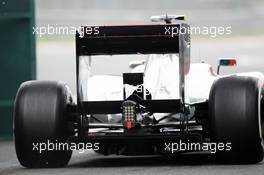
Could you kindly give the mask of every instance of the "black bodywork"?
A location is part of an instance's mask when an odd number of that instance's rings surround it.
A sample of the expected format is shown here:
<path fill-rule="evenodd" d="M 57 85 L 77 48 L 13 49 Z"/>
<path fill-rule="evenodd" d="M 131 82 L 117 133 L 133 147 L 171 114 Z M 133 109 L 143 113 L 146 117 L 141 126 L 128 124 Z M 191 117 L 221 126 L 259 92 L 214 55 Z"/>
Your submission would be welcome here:
<path fill-rule="evenodd" d="M 189 71 L 190 59 L 190 35 L 188 32 L 189 26 L 183 22 L 179 24 L 149 25 L 113 26 L 92 26 L 97 28 L 100 33 L 94 34 L 80 33 L 76 32 L 76 64 L 77 104 L 72 106 L 68 106 L 68 111 L 75 122 L 75 130 L 77 134 L 69 139 L 75 142 L 99 142 L 102 147 L 101 153 L 108 154 L 114 153 L 119 154 L 126 154 L 149 153 L 164 152 L 161 150 L 163 142 L 172 141 L 185 140 L 199 142 L 203 142 L 208 138 L 207 127 L 207 114 L 208 106 L 207 101 L 199 102 L 192 104 L 185 104 L 185 77 Z M 79 76 L 80 62 L 80 57 L 85 56 L 104 55 L 137 54 L 179 54 L 179 71 L 180 79 L 179 83 L 180 95 L 180 99 L 155 100 L 151 100 L 151 97 L 143 99 L 138 93 L 128 97 L 124 93 L 124 99 L 121 101 L 88 101 L 84 100 L 81 80 Z M 122 114 L 122 104 L 128 100 L 133 101 L 138 105 L 144 108 L 144 112 L 151 115 L 155 113 L 163 113 L 176 114 L 180 115 L 180 120 L 158 123 L 162 120 L 170 118 L 169 114 L 159 121 L 155 120 L 141 124 L 130 129 L 124 128 L 123 123 L 109 123 L 102 121 L 94 116 L 98 114 Z M 129 73 L 123 75 L 123 84 L 139 85 L 143 85 L 143 75 Z M 105 128 L 108 132 L 89 132 L 95 128 Z M 190 110 L 194 111 L 192 118 L 186 116 L 190 114 Z M 142 112 L 140 107 L 137 112 Z M 122 132 L 110 132 L 119 130 Z M 87 27 L 84 27 L 84 32 Z M 185 32 L 180 32 L 184 29 Z"/>

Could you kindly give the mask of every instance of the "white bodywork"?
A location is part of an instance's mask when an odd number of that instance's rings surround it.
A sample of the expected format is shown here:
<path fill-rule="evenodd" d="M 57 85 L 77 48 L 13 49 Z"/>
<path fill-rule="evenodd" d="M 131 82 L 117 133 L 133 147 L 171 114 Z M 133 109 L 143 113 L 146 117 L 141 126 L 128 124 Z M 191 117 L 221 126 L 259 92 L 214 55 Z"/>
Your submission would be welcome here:
<path fill-rule="evenodd" d="M 151 94 L 153 99 L 179 99 L 179 60 L 177 55 L 170 55 L 166 54 L 164 55 L 150 55 L 148 59 L 145 64 L 136 67 L 131 70 L 132 73 L 144 72 L 144 87 L 149 90 Z M 190 63 L 190 70 L 186 77 L 185 82 L 185 91 L 186 95 L 185 97 L 186 103 L 192 103 L 204 101 L 208 99 L 210 91 L 212 85 L 215 80 L 225 76 L 219 76 L 214 73 L 211 65 L 204 63 Z M 104 75 L 96 75 L 89 77 L 88 81 L 85 81 L 87 88 L 87 99 L 90 101 L 98 101 L 123 100 L 123 81 L 122 76 Z M 231 74 L 238 76 L 246 76 L 255 77 L 263 81 L 264 77 L 263 74 L 258 72 L 248 72 L 246 73 Z M 263 85 L 262 81 L 259 84 Z"/>
<path fill-rule="evenodd" d="M 152 99 L 179 99 L 179 59 L 177 55 L 150 55 L 146 62 L 143 64 L 135 67 L 130 71 L 133 73 L 144 73 L 144 88 L 148 89 L 152 96 Z M 185 78 L 185 103 L 197 103 L 202 102 L 208 100 L 211 87 L 214 81 L 225 76 L 219 76 L 214 73 L 211 65 L 204 63 L 191 63 L 189 72 Z M 83 89 L 87 92 L 87 95 L 84 91 L 84 99 L 90 101 L 102 101 L 123 100 L 123 76 L 103 75 L 95 75 L 83 80 L 81 79 L 82 83 L 85 82 L 84 86 L 87 87 Z M 260 84 L 263 88 L 263 83 L 264 77 L 262 73 L 256 72 L 250 72 L 246 73 L 232 74 L 238 76 L 246 76 L 255 77 L 259 79 Z M 120 114 L 113 118 L 113 115 L 107 115 L 108 121 L 115 122 L 119 121 L 121 117 Z M 158 119 L 168 114 L 157 114 L 154 116 Z M 87 74 L 87 70 L 85 71 L 80 71 L 84 73 L 82 74 Z"/>
<path fill-rule="evenodd" d="M 140 65 L 132 69 L 131 72 L 135 73 L 138 72 L 144 72 L 144 87 L 149 90 L 151 94 L 153 99 L 179 99 L 179 59 L 177 55 L 167 55 L 150 55 L 147 61 L 144 65 Z M 192 103 L 202 101 L 208 99 L 210 89 L 214 80 L 218 78 L 213 72 L 211 67 L 209 64 L 201 63 L 195 63 L 190 65 L 190 70 L 186 78 L 186 103 Z M 123 100 L 123 80 L 121 76 L 105 75 L 95 75 L 90 77 L 87 83 L 87 96 L 89 101 Z"/>

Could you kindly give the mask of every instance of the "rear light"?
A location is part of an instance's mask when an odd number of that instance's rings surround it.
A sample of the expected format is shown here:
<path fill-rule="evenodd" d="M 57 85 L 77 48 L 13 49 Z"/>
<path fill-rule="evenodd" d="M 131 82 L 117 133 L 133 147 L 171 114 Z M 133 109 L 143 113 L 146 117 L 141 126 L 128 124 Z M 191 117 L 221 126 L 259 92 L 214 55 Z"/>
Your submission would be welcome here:
<path fill-rule="evenodd" d="M 126 101 L 124 101 L 122 105 L 122 119 L 124 128 L 130 129 L 134 127 L 135 126 L 137 121 L 136 114 L 137 105 L 134 101 L 128 100 Z"/>
<path fill-rule="evenodd" d="M 132 127 L 132 122 L 131 121 L 127 121 L 126 124 L 127 129 L 131 129 L 133 126 Z"/>

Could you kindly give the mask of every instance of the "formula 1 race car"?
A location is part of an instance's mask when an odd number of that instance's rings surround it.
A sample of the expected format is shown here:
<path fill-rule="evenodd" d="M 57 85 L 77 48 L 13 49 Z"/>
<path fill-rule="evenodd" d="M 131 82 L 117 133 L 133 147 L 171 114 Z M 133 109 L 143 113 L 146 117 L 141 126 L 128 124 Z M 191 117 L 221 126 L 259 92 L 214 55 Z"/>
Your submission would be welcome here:
<path fill-rule="evenodd" d="M 75 103 L 68 87 L 63 82 L 45 81 L 32 81 L 24 82 L 20 87 L 16 96 L 14 114 L 14 126 L 15 146 L 18 159 L 21 164 L 26 167 L 58 167 L 67 165 L 73 152 L 69 147 L 81 143 L 90 143 L 86 149 L 92 149 L 99 154 L 136 155 L 169 154 L 204 151 L 214 153 L 219 160 L 235 163 L 256 163 L 262 161 L 263 157 L 263 98 L 264 76 L 259 72 L 243 73 L 221 76 L 214 72 L 211 66 L 205 63 L 190 63 L 190 49 L 191 45 L 189 27 L 183 20 L 183 16 L 166 15 L 151 18 L 155 21 L 165 21 L 165 24 L 102 26 L 85 26 L 82 31 L 76 33 L 76 69 L 77 99 Z M 103 56 L 110 56 L 110 63 L 117 58 L 128 57 L 134 55 L 139 56 L 140 59 L 130 62 L 131 71 L 118 76 L 110 75 L 94 75 L 91 66 L 91 60 Z M 231 66 L 236 64 L 236 59 L 220 59 L 219 66 Z M 121 64 L 116 64 L 115 69 L 119 69 Z M 179 23 L 170 23 L 175 20 Z M 43 149 L 42 153 L 38 148 Z"/>

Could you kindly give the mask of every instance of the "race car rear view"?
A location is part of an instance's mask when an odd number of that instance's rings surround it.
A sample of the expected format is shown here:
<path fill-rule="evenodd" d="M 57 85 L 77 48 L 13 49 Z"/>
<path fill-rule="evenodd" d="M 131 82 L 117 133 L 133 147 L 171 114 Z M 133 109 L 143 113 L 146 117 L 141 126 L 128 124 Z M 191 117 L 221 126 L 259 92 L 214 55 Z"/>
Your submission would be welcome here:
<path fill-rule="evenodd" d="M 245 73 L 226 76 L 220 76 L 214 73 L 209 64 L 190 64 L 190 53 L 191 43 L 189 30 L 190 26 L 183 21 L 184 17 L 167 15 L 153 18 L 153 21 L 164 20 L 165 24 L 130 25 L 108 26 L 85 26 L 82 31 L 76 33 L 76 70 L 77 102 L 74 101 L 68 87 L 63 82 L 45 81 L 29 81 L 22 84 L 17 93 L 14 114 L 14 130 L 16 151 L 19 162 L 26 167 L 58 167 L 67 165 L 72 155 L 72 150 L 81 149 L 92 149 L 98 153 L 106 155 L 110 154 L 125 155 L 163 154 L 163 155 L 202 151 L 214 154 L 220 160 L 235 163 L 256 163 L 263 160 L 263 145 L 262 141 L 263 129 L 263 75 L 259 73 Z M 139 55 L 147 59 L 140 63 L 132 65 L 133 70 L 118 77 L 110 76 L 92 76 L 91 61 L 100 55 L 110 55 L 113 60 L 120 55 Z M 220 65 L 235 65 L 235 60 L 221 59 Z M 112 99 L 106 98 L 106 93 L 111 94 Z M 171 23 L 174 18 L 179 23 Z M 80 148 L 80 143 L 86 143 Z"/>

